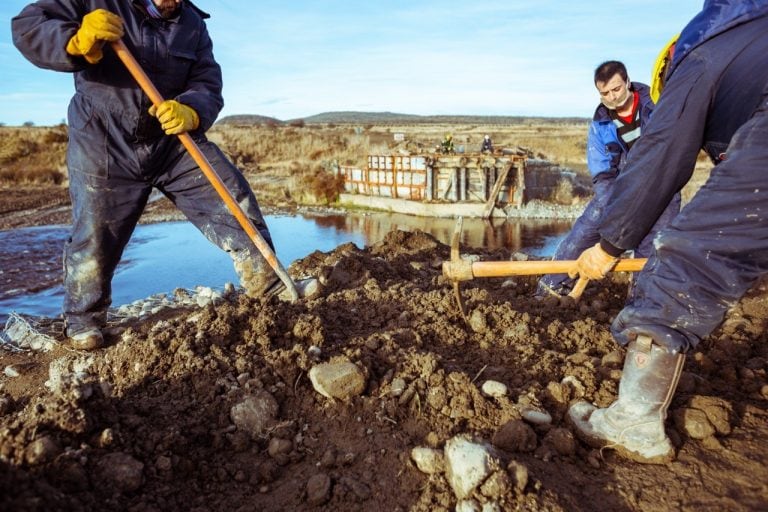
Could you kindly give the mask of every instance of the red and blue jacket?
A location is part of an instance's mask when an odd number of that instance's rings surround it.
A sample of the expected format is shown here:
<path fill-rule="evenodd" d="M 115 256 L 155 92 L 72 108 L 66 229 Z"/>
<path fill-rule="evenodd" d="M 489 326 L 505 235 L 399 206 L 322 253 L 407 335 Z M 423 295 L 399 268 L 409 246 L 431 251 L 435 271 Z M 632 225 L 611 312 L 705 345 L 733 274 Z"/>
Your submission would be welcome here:
<path fill-rule="evenodd" d="M 617 128 L 609 113 L 608 108 L 600 103 L 595 112 L 589 128 L 587 142 L 587 165 L 593 181 L 608 177 L 616 177 L 624 166 L 626 161 L 626 156 L 629 150 L 627 146 L 617 133 Z M 640 128 L 642 133 L 651 116 L 654 106 L 649 93 L 649 86 L 636 82 L 631 82 L 631 90 L 639 93 L 639 103 L 637 107 L 640 111 Z"/>

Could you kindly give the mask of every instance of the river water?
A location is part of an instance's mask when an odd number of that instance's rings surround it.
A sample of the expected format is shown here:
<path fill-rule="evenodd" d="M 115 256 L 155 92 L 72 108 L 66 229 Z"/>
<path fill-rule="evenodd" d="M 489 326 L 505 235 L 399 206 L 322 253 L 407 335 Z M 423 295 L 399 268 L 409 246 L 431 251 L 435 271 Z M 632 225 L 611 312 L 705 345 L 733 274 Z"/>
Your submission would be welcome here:
<path fill-rule="evenodd" d="M 113 306 L 118 306 L 159 293 L 170 292 L 179 287 L 191 289 L 199 285 L 220 289 L 228 282 L 238 283 L 229 257 L 208 241 L 189 222 L 168 222 L 138 226 L 126 250 L 113 280 Z M 266 220 L 272 234 L 278 257 L 284 266 L 317 250 L 327 252 L 344 243 L 351 242 L 361 248 L 379 242 L 390 230 L 399 229 L 408 231 L 421 230 L 431 234 L 445 244 L 449 244 L 456 223 L 455 219 L 427 218 L 398 214 L 353 212 L 344 214 L 267 215 Z M 478 219 L 464 219 L 461 247 L 505 248 L 540 256 L 551 255 L 559 241 L 571 226 L 570 221 L 530 220 L 495 220 L 491 222 Z M 59 315 L 63 297 L 63 289 L 60 284 L 34 293 L 15 295 L 0 300 L 0 322 L 4 322 L 10 312 L 53 317 Z M 19 258 L 31 253 L 42 243 L 63 243 L 68 234 L 68 225 L 16 230 L 15 243 L 29 245 L 18 249 Z"/>

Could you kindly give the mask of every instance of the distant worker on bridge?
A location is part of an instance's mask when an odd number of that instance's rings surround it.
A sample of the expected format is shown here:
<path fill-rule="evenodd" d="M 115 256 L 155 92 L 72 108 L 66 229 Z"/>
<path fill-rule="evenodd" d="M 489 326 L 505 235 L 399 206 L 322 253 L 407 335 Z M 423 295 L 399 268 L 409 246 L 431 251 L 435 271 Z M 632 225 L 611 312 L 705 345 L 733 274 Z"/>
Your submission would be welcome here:
<path fill-rule="evenodd" d="M 665 462 L 674 456 L 674 448 L 664 429 L 667 410 L 681 375 L 686 353 L 692 351 L 721 323 L 726 313 L 768 270 L 768 95 L 768 2 L 721 1 L 705 3 L 703 8 L 680 33 L 671 63 L 663 75 L 666 81 L 652 119 L 615 186 L 609 206 L 598 228 L 601 241 L 580 256 L 571 274 L 593 279 L 602 278 L 616 263 L 620 255 L 646 237 L 660 213 L 692 176 L 700 149 L 704 149 L 715 164 L 708 179 L 673 222 L 656 236 L 654 251 L 638 278 L 634 297 L 618 315 L 612 325 L 612 335 L 627 351 L 617 399 L 609 408 L 597 408 L 583 401 L 573 405 L 568 413 L 578 432 L 591 445 L 616 449 L 621 454 L 642 462 Z"/>
<path fill-rule="evenodd" d="M 441 144 L 439 150 L 444 154 L 451 154 L 455 153 L 455 149 L 453 141 L 453 138 L 451 134 L 446 134 L 446 135 Z"/>
<path fill-rule="evenodd" d="M 630 150 L 642 135 L 654 109 L 647 85 L 629 80 L 625 65 L 621 62 L 612 60 L 599 64 L 594 73 L 594 83 L 600 95 L 601 101 L 595 112 L 589 128 L 587 143 L 587 165 L 592 178 L 594 195 L 568 234 L 557 247 L 552 260 L 574 260 L 586 249 L 598 242 L 600 237 L 597 229 L 602 219 L 617 178 L 625 167 Z M 680 209 L 680 197 L 678 193 L 659 217 L 655 225 L 634 250 L 636 257 L 647 257 L 651 252 L 654 237 L 659 229 L 668 225 Z M 549 274 L 539 280 L 536 297 L 542 298 L 552 295 L 559 296 L 568 295 L 576 282 L 566 274 Z"/>
<path fill-rule="evenodd" d="M 168 136 L 188 131 L 267 243 L 271 245 L 271 236 L 254 195 L 243 175 L 205 135 L 223 106 L 221 70 L 212 53 L 212 44 L 204 21 L 208 15 L 186 0 L 40 0 L 25 7 L 12 21 L 13 42 L 24 56 L 39 67 L 74 74 L 76 92 L 69 105 L 67 159 L 73 215 L 72 231 L 64 250 L 64 316 L 68 340 L 75 349 L 93 350 L 104 344 L 102 331 L 111 301 L 111 279 L 154 187 L 163 192 L 205 236 L 232 256 L 242 284 L 250 296 L 260 296 L 282 284 L 177 138 Z M 138 58 L 165 101 L 155 109 L 107 43 L 121 39 Z"/>
<path fill-rule="evenodd" d="M 481 152 L 484 153 L 493 153 L 494 149 L 492 141 L 489 135 L 485 134 L 481 148 Z"/>

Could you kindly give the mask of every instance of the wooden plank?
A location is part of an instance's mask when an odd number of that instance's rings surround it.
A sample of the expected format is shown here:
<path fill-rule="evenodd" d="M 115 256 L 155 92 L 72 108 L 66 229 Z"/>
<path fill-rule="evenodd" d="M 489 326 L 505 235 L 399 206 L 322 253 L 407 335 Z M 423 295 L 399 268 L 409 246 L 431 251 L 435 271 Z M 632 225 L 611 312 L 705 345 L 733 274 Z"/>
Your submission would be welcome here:
<path fill-rule="evenodd" d="M 487 201 L 483 210 L 482 218 L 486 219 L 490 217 L 492 213 L 495 206 L 496 200 L 502 187 L 513 164 L 509 164 L 511 165 L 503 169 L 500 175 L 494 184 L 491 194 Z"/>

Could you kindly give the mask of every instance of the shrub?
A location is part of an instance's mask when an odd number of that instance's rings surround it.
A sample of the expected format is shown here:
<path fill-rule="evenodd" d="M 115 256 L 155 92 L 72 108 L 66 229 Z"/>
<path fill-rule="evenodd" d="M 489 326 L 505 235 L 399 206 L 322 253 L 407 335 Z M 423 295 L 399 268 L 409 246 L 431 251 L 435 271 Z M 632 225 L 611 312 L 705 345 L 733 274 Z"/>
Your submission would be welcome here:
<path fill-rule="evenodd" d="M 327 204 L 335 202 L 344 188 L 344 180 L 343 176 L 320 169 L 316 169 L 302 178 L 302 183 L 309 193 L 314 197 L 316 202 Z"/>

